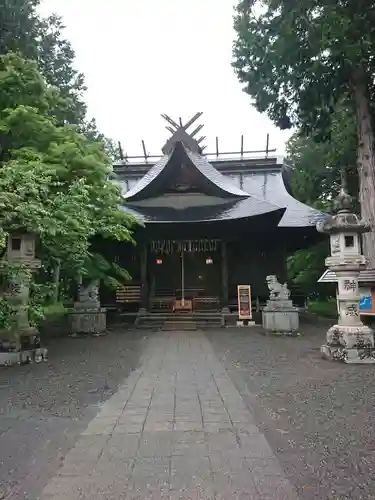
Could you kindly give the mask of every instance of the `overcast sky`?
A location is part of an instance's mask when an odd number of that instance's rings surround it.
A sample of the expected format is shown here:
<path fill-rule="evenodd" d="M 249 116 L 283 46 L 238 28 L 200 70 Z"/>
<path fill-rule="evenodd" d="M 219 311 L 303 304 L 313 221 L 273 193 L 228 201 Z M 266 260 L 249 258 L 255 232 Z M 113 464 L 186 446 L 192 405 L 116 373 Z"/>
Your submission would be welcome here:
<path fill-rule="evenodd" d="M 250 97 L 243 92 L 231 67 L 233 34 L 232 21 L 234 0 L 45 0 L 42 7 L 42 14 L 57 13 L 63 17 L 66 27 L 66 36 L 71 42 L 76 53 L 76 67 L 85 74 L 88 88 L 86 99 L 90 116 L 95 117 L 101 131 L 111 138 L 121 141 L 124 151 L 131 155 L 142 154 L 141 139 L 145 140 L 149 154 L 159 154 L 165 140 L 169 136 L 160 113 L 166 113 L 176 120 L 181 116 L 185 121 L 198 111 L 205 112 L 199 121 L 205 125 L 202 134 L 207 136 L 207 151 L 215 150 L 215 137 L 219 136 L 220 150 L 240 150 L 240 134 L 244 134 L 245 149 L 264 149 L 266 141 L 266 134 L 270 132 L 270 146 L 278 149 L 279 154 L 284 153 L 284 144 L 291 132 L 280 132 L 266 117 L 261 115 L 251 106 Z"/>

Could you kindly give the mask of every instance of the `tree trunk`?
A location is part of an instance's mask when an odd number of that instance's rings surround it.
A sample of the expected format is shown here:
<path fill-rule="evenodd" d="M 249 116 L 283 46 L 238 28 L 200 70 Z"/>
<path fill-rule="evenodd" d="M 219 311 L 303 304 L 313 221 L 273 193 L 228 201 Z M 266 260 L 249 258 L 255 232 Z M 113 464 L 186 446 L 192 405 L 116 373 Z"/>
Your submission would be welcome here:
<path fill-rule="evenodd" d="M 353 76 L 354 89 L 354 96 L 356 105 L 357 119 L 357 134 L 358 138 L 357 163 L 359 178 L 359 196 L 361 207 L 361 215 L 371 226 L 371 231 L 363 236 L 363 245 L 364 255 L 368 258 L 370 268 L 375 268 L 375 160 L 374 135 L 366 81 L 366 76 L 363 67 L 359 67 Z"/>
<path fill-rule="evenodd" d="M 53 299 L 55 304 L 57 303 L 59 299 L 60 285 L 61 263 L 59 259 L 54 270 L 54 279 L 53 277 L 54 285 L 54 295 Z"/>

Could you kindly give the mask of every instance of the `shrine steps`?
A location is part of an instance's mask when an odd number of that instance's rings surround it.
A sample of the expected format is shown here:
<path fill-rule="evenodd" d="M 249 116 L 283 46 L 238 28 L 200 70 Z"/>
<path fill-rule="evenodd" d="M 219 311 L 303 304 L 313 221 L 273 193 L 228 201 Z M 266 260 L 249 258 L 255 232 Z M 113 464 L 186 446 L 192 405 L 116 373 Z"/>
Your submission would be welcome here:
<path fill-rule="evenodd" d="M 224 325 L 223 316 L 220 312 L 213 312 L 209 313 L 205 312 L 198 313 L 159 313 L 149 312 L 138 315 L 136 322 L 136 327 L 142 329 L 163 330 L 170 331 L 179 330 L 190 331 L 199 329 L 220 328 Z"/>

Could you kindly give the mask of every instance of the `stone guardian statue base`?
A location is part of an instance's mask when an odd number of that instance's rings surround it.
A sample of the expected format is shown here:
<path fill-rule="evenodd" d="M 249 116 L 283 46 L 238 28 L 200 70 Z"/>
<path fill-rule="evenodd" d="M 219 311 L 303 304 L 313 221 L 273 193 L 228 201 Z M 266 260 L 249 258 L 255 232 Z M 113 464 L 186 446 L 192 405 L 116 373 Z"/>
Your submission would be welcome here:
<path fill-rule="evenodd" d="M 290 292 L 286 283 L 281 285 L 275 275 L 271 275 L 266 278 L 267 285 L 270 292 L 270 298 L 263 310 L 262 317 L 262 324 L 265 331 L 270 334 L 295 336 L 299 335 L 299 315 L 298 311 L 293 305 L 292 300 L 290 300 Z"/>
<path fill-rule="evenodd" d="M 91 283 L 87 286 L 80 285 L 78 301 L 74 303 L 74 308 L 71 314 L 71 332 L 72 336 L 76 336 L 80 334 L 87 335 L 102 335 L 106 334 L 106 309 L 101 307 L 99 297 L 98 283 Z"/>

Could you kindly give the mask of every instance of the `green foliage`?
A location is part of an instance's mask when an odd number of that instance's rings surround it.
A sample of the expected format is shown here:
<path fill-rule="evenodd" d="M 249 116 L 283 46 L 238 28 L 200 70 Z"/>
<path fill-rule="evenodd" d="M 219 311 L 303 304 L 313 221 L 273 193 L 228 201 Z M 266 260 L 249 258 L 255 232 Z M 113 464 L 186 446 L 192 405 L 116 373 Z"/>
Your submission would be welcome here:
<path fill-rule="evenodd" d="M 241 0 L 237 6 L 234 24 L 237 35 L 233 51 L 234 58 L 233 65 L 239 79 L 244 85 L 244 90 L 251 96 L 256 107 L 260 112 L 264 112 L 282 129 L 297 126 L 302 135 L 318 141 L 330 141 L 333 134 L 340 135 L 334 122 L 338 107 L 354 116 L 357 135 L 352 151 L 356 153 L 359 182 L 359 195 L 362 216 L 374 227 L 375 221 L 375 171 L 374 116 L 372 103 L 375 99 L 375 58 L 374 1 L 334 0 Z M 370 266 L 375 268 L 375 230 L 363 235 L 363 247 Z M 331 150 L 336 159 L 340 150 L 346 150 L 346 141 L 355 139 L 351 132 L 353 125 L 346 119 L 349 128 L 343 131 L 343 144 L 338 143 L 339 150 Z M 340 165 L 354 168 L 354 162 Z M 332 183 L 336 182 L 333 174 Z"/>
<path fill-rule="evenodd" d="M 353 195 L 355 204 L 358 209 L 358 175 L 355 162 L 356 128 L 353 116 L 345 101 L 338 106 L 332 118 L 332 132 L 329 139 L 318 143 L 311 136 L 307 137 L 298 132 L 293 135 L 287 144 L 287 162 L 293 169 L 293 176 L 292 185 L 294 194 L 300 201 L 324 211 L 332 211 L 332 199 L 336 196 L 341 184 L 341 165 L 352 165 L 344 170 L 349 192 Z M 310 248 L 298 251 L 288 259 L 288 277 L 309 295 L 322 296 L 331 295 L 335 293 L 334 287 L 327 284 L 318 284 L 317 281 L 325 269 L 325 259 L 329 253 L 328 239 Z"/>
<path fill-rule="evenodd" d="M 45 318 L 56 316 L 60 316 L 65 314 L 68 310 L 61 301 L 56 303 L 44 306 L 44 310 L 43 310 Z"/>
<path fill-rule="evenodd" d="M 325 259 L 329 253 L 329 243 L 327 239 L 307 249 L 299 250 L 287 259 L 287 263 L 288 279 L 292 281 L 302 291 L 309 297 L 319 297 L 332 296 L 335 292 L 335 286 L 330 284 L 318 284 L 318 280 L 325 270 Z"/>
<path fill-rule="evenodd" d="M 14 308 L 9 302 L 7 298 L 8 297 L 0 296 L 0 329 L 3 330 L 1 329 L 11 330 L 14 324 L 14 320 L 15 312 Z"/>
<path fill-rule="evenodd" d="M 81 273 L 83 278 L 90 280 L 101 282 L 109 288 L 114 289 L 131 279 L 131 278 L 128 272 L 116 263 L 108 260 L 103 256 L 97 253 L 91 253 L 85 262 L 85 266 Z"/>
<path fill-rule="evenodd" d="M 358 205 L 358 173 L 356 167 L 356 127 L 355 120 L 351 111 L 344 102 L 337 107 L 332 117 L 330 140 L 316 142 L 312 136 L 305 136 L 297 131 L 286 144 L 288 165 L 293 166 L 293 191 L 296 197 L 303 202 L 322 210 L 330 211 L 333 199 L 339 191 L 342 180 L 341 175 L 343 166 L 347 167 L 344 171 L 347 188 Z"/>
<path fill-rule="evenodd" d="M 69 105 L 64 115 L 60 116 L 60 123 L 80 124 L 85 121 L 86 111 L 86 106 L 84 102 L 83 96 L 86 89 L 83 74 L 77 71 L 74 66 L 75 53 L 69 41 L 63 38 L 64 26 L 60 17 L 54 14 L 48 18 L 40 21 L 40 28 L 38 49 L 38 60 L 40 69 L 47 83 L 59 89 L 61 97 L 67 101 Z"/>
<path fill-rule="evenodd" d="M 24 60 L 16 54 L 8 54 L 0 58 L 0 134 L 4 139 L 1 157 L 0 182 L 0 226 L 8 233 L 20 230 L 26 230 L 38 234 L 40 238 L 42 263 L 45 269 L 53 269 L 57 262 L 61 262 L 61 271 L 67 276 L 75 277 L 79 274 L 88 274 L 94 279 L 105 276 L 107 280 L 114 279 L 114 265 L 107 262 L 107 268 L 103 269 L 104 259 L 92 254 L 90 248 L 92 239 L 99 236 L 105 240 L 132 241 L 131 230 L 135 220 L 121 209 L 122 198 L 119 188 L 108 180 L 113 168 L 102 142 L 96 142 L 78 133 L 76 126 L 59 124 L 56 110 L 64 109 L 65 99 L 58 90 L 48 86 L 38 71 L 36 63 Z M 35 298 L 33 305 L 36 322 L 42 314 L 41 304 L 44 300 Z"/>
<path fill-rule="evenodd" d="M 74 66 L 75 54 L 69 41 L 64 38 L 64 27 L 60 18 L 54 14 L 45 20 L 38 15 L 39 0 L 5 0 L 0 6 L 0 246 L 4 247 L 7 234 L 17 230 L 34 232 L 39 235 L 39 256 L 42 260 L 42 270 L 35 280 L 31 280 L 31 297 L 29 314 L 32 321 L 38 324 L 45 314 L 45 306 L 57 299 L 57 286 L 60 280 L 66 290 L 79 273 L 90 279 L 103 279 L 114 286 L 117 279 L 128 278 L 127 272 L 91 249 L 94 237 L 109 241 L 132 241 L 131 233 L 135 220 L 119 208 L 122 203 L 121 191 L 108 180 L 112 173 L 111 160 L 118 157 L 117 147 L 98 130 L 95 120 L 87 121 L 84 99 L 85 85 L 83 76 Z M 14 311 L 4 295 L 0 304 L 0 325 L 10 326 Z M 10 276 L 10 267 L 2 279 L 26 279 L 21 273 L 21 269 L 13 270 L 16 276 Z"/>
<path fill-rule="evenodd" d="M 21 264 L 10 263 L 2 260 L 1 265 L 0 282 L 1 286 L 0 307 L 0 329 L 13 330 L 16 324 L 16 311 L 21 302 L 17 296 L 13 296 L 10 289 L 10 286 L 25 283 L 30 284 L 32 281 L 32 274 L 28 268 Z M 32 312 L 34 307 L 30 304 L 28 309 Z"/>
<path fill-rule="evenodd" d="M 322 317 L 333 318 L 331 319 L 337 318 L 337 302 L 335 298 L 328 298 L 324 300 L 310 300 L 308 303 L 308 310 L 312 313 Z"/>
<path fill-rule="evenodd" d="M 238 4 L 234 24 L 237 36 L 234 46 L 234 60 L 233 65 L 240 80 L 245 85 L 244 89 L 253 99 L 258 110 L 267 113 L 280 128 L 288 128 L 294 125 L 301 126 L 304 132 L 317 134 L 321 137 L 328 137 L 331 131 L 331 121 L 332 113 L 338 103 L 353 92 L 354 80 L 358 68 L 364 67 L 368 77 L 366 82 L 370 95 L 374 94 L 373 78 L 374 68 L 375 35 L 373 14 L 374 4 L 371 0 L 365 3 L 348 0 L 337 2 L 329 0 L 305 0 L 300 2 L 285 0 L 243 0 Z"/>
<path fill-rule="evenodd" d="M 36 10 L 40 3 L 40 0 L 1 0 L 0 5 L 0 55 L 3 55 L 10 51 L 17 52 L 21 52 L 25 57 L 32 58 L 36 58 L 38 53 L 38 39 L 40 27 L 40 20 L 37 15 Z"/>

